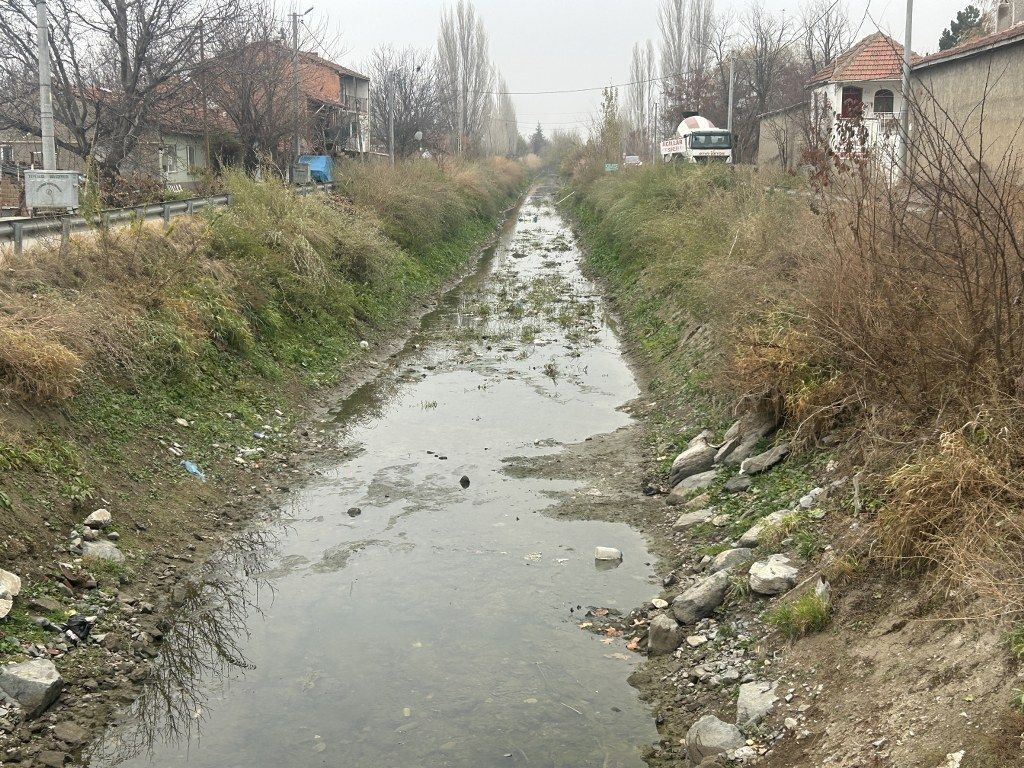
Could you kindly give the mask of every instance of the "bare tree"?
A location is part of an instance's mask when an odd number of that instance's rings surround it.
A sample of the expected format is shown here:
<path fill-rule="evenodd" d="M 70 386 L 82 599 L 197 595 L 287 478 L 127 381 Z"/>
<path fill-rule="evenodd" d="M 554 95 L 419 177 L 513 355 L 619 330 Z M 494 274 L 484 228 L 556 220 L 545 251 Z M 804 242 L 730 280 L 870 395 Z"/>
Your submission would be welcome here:
<path fill-rule="evenodd" d="M 519 132 L 516 111 L 514 103 L 508 92 L 508 87 L 503 77 L 496 74 L 497 92 L 494 98 L 494 105 L 485 138 L 483 149 L 490 154 L 512 157 L 516 154 L 521 137 Z"/>
<path fill-rule="evenodd" d="M 655 50 L 652 42 L 648 40 L 644 43 L 636 43 L 633 48 L 629 83 L 626 94 L 626 104 L 630 129 L 628 142 L 630 150 L 637 154 L 646 154 L 645 150 L 649 147 L 656 129 L 653 123 L 654 117 L 654 108 L 658 98 L 657 67 Z"/>
<path fill-rule="evenodd" d="M 790 22 L 786 17 L 769 12 L 759 1 L 749 9 L 742 22 L 743 45 L 738 59 L 746 93 L 744 101 L 749 128 L 749 141 L 745 143 L 749 157 L 756 153 L 758 138 L 758 116 L 773 106 L 784 106 L 773 101 L 781 96 L 784 74 L 793 62 L 793 54 L 790 45 Z"/>
<path fill-rule="evenodd" d="M 398 50 L 387 44 L 375 49 L 367 65 L 367 73 L 375 90 L 371 105 L 373 134 L 378 137 L 388 137 L 392 114 L 394 118 L 395 153 L 400 157 L 415 153 L 420 146 L 414 135 L 421 131 L 427 145 L 435 148 L 439 139 L 438 133 L 440 108 L 432 60 L 432 52 L 410 47 Z"/>
<path fill-rule="evenodd" d="M 833 0 L 807 0 L 800 8 L 800 24 L 802 35 L 802 54 L 812 73 L 820 71 L 833 62 L 852 42 L 853 31 L 847 6 Z"/>
<path fill-rule="evenodd" d="M 83 158 L 92 156 L 106 177 L 115 175 L 136 149 L 157 105 L 185 83 L 198 58 L 200 35 L 214 38 L 231 13 L 234 0 L 53 0 L 49 3 L 51 60 L 53 65 L 55 117 L 61 126 L 56 137 L 57 145 Z M 0 125 L 38 135 L 37 109 L 32 108 L 34 85 L 37 76 L 34 6 L 19 0 L 0 0 L 0 65 L 4 80 L 14 88 L 0 104 Z"/>
<path fill-rule="evenodd" d="M 488 37 L 482 21 L 472 3 L 465 0 L 458 0 L 457 6 L 443 10 L 438 42 L 436 73 L 443 124 L 455 137 L 455 149 L 475 151 L 479 148 L 493 105 L 494 71 L 489 58 Z"/>

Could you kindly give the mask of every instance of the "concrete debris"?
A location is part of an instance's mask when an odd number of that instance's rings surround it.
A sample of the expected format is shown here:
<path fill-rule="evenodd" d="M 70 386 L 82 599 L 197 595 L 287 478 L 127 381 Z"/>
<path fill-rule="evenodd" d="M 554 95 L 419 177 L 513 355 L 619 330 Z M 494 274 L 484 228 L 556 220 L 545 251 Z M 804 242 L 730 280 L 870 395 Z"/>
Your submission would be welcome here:
<path fill-rule="evenodd" d="M 623 559 L 622 552 L 618 549 L 610 547 L 598 546 L 595 549 L 595 560 L 602 561 L 620 561 Z"/>

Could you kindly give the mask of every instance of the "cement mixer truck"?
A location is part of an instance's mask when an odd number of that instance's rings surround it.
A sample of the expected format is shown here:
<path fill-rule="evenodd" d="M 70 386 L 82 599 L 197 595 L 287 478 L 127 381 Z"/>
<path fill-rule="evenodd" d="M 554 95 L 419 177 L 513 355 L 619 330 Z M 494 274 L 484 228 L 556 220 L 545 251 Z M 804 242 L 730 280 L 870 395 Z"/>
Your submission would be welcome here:
<path fill-rule="evenodd" d="M 719 162 L 732 163 L 732 134 L 726 129 L 717 128 L 709 119 L 699 115 L 691 115 L 684 118 L 677 128 L 675 135 L 661 142 L 660 151 L 664 162 L 675 161 L 693 163 Z"/>

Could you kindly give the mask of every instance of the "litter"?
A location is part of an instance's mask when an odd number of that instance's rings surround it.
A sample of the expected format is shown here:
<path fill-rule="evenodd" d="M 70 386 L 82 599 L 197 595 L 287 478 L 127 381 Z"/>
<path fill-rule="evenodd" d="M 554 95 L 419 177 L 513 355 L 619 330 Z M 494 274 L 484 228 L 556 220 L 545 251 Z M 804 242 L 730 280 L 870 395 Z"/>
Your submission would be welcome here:
<path fill-rule="evenodd" d="M 206 478 L 205 473 L 201 470 L 197 464 L 189 460 L 185 460 L 181 462 L 181 464 L 187 472 L 205 482 Z"/>

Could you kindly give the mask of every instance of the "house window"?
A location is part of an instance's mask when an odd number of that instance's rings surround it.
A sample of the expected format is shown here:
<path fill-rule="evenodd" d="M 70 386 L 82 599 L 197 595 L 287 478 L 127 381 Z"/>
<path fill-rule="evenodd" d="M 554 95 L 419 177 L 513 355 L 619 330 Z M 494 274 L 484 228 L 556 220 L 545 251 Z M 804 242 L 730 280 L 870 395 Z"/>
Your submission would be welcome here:
<path fill-rule="evenodd" d="M 880 89 L 875 92 L 873 102 L 873 110 L 876 115 L 881 114 L 890 114 L 894 112 L 894 95 L 892 91 L 888 89 Z"/>
<path fill-rule="evenodd" d="M 197 156 L 197 148 L 193 145 L 186 145 L 186 165 L 188 169 L 192 169 L 198 167 Z"/>
<path fill-rule="evenodd" d="M 0 162 L 7 163 L 13 163 L 13 146 L 9 145 L 0 145 Z"/>
<path fill-rule="evenodd" d="M 165 173 L 172 173 L 176 171 L 178 163 L 177 152 L 177 146 L 173 145 L 168 145 L 163 148 L 162 163 L 162 171 Z"/>
<path fill-rule="evenodd" d="M 844 118 L 850 118 L 861 117 L 863 110 L 863 89 L 855 86 L 845 86 L 842 90 L 842 105 L 841 116 Z"/>

